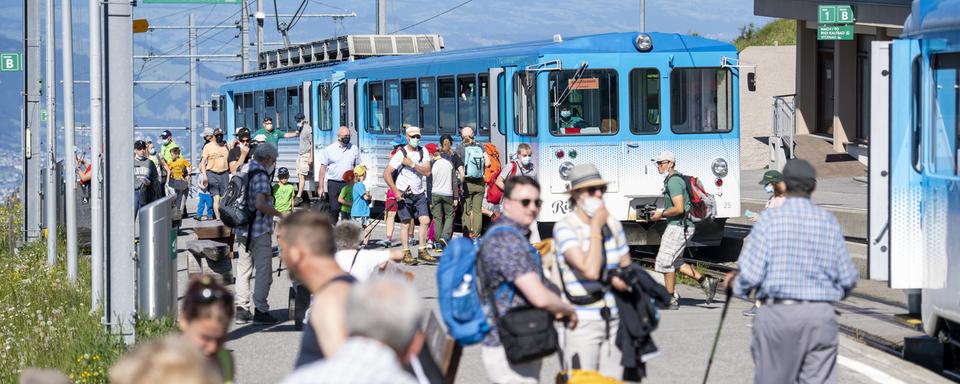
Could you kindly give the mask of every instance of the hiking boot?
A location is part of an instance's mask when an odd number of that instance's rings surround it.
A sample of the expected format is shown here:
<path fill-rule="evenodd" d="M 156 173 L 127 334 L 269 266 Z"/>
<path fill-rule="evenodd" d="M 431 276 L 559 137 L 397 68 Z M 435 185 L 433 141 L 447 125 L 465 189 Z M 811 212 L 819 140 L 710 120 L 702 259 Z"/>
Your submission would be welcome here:
<path fill-rule="evenodd" d="M 742 312 L 743 316 L 751 317 L 756 316 L 757 311 L 759 307 L 755 305 L 750 308 Z"/>
<path fill-rule="evenodd" d="M 253 323 L 259 325 L 270 325 L 275 324 L 281 322 L 267 312 L 263 312 L 255 309 L 255 313 L 253 317 Z"/>
<path fill-rule="evenodd" d="M 700 284 L 701 288 L 703 289 L 706 296 L 705 301 L 707 305 L 712 304 L 718 287 L 719 279 L 711 277 L 704 277 L 703 281 Z"/>
<path fill-rule="evenodd" d="M 250 323 L 253 318 L 251 314 L 246 308 L 240 307 L 236 307 L 235 316 L 235 324 L 239 325 L 244 324 Z"/>
<path fill-rule="evenodd" d="M 436 264 L 438 260 L 437 258 L 429 254 L 427 250 L 424 248 L 420 248 L 418 252 L 418 261 L 419 261 L 426 264 Z"/>
<path fill-rule="evenodd" d="M 404 249 L 403 252 L 403 257 L 401 261 L 402 263 L 406 265 L 413 266 L 417 265 L 418 263 L 417 259 L 413 257 L 409 249 Z"/>

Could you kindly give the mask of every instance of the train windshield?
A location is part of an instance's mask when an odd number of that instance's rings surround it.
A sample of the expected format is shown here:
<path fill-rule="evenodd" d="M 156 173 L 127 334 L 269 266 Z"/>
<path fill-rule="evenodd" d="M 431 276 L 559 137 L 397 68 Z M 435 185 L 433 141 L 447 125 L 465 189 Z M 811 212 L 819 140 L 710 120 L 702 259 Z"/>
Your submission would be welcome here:
<path fill-rule="evenodd" d="M 947 53 L 933 56 L 933 77 L 935 82 L 933 112 L 933 135 L 930 142 L 930 146 L 933 160 L 930 171 L 940 175 L 953 176 L 960 175 L 960 168 L 958 163 L 960 147 L 960 118 L 958 118 L 958 103 L 960 103 L 960 53 Z"/>
<path fill-rule="evenodd" d="M 618 119 L 618 87 L 617 72 L 611 69 L 586 69 L 578 76 L 579 70 L 564 70 L 551 72 L 549 78 L 549 86 L 555 102 L 551 106 L 550 121 L 551 131 L 554 135 L 612 135 L 617 133 L 619 128 Z"/>
<path fill-rule="evenodd" d="M 704 133 L 729 132 L 733 126 L 733 79 L 728 69 L 720 68 L 676 68 L 671 71 L 670 78 L 670 121 L 673 132 L 678 133 Z"/>

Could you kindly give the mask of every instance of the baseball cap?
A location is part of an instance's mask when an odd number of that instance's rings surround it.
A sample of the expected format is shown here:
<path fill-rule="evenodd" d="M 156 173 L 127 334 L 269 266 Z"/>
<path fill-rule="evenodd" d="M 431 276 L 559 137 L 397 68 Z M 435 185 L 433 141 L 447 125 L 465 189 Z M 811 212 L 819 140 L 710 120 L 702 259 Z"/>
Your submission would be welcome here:
<path fill-rule="evenodd" d="M 239 138 L 245 138 L 249 139 L 251 135 L 250 130 L 247 128 L 242 127 L 237 130 L 236 136 Z"/>
<path fill-rule="evenodd" d="M 783 174 L 776 170 L 769 170 L 764 173 L 763 177 L 759 183 L 761 185 L 783 181 Z"/>
<path fill-rule="evenodd" d="M 272 123 L 273 121 L 271 117 L 264 117 L 263 121 L 264 123 L 268 122 Z"/>
<path fill-rule="evenodd" d="M 213 136 L 214 134 L 214 130 L 210 128 L 205 128 L 203 131 L 202 136 L 206 137 L 209 136 Z"/>
<path fill-rule="evenodd" d="M 366 167 L 362 165 L 359 165 L 355 166 L 353 171 L 354 171 L 355 176 L 360 177 L 364 176 L 366 172 Z"/>
<path fill-rule="evenodd" d="M 171 137 L 172 135 L 171 131 L 167 130 L 164 130 L 159 136 L 160 139 L 166 139 Z"/>
<path fill-rule="evenodd" d="M 146 149 L 147 146 L 145 141 L 141 140 L 136 140 L 134 144 L 134 149 L 138 150 L 145 149 Z"/>
<path fill-rule="evenodd" d="M 289 170 L 285 167 L 280 167 L 277 171 L 277 173 L 278 177 L 282 178 L 283 177 L 289 177 Z"/>
<path fill-rule="evenodd" d="M 266 142 L 266 136 L 263 134 L 259 134 L 254 137 L 253 141 L 258 142 Z"/>
<path fill-rule="evenodd" d="M 305 115 L 302 113 L 297 113 L 295 116 L 295 120 L 300 120 L 305 119 Z"/>
<path fill-rule="evenodd" d="M 665 161 L 669 161 L 675 163 L 676 163 L 676 158 L 673 152 L 664 150 L 666 151 L 664 151 L 660 152 L 652 161 L 657 162 Z"/>
<path fill-rule="evenodd" d="M 413 126 L 409 126 L 405 131 L 407 136 L 420 135 L 421 131 L 419 127 Z"/>
<path fill-rule="evenodd" d="M 438 149 L 436 144 L 434 143 L 428 143 L 430 144 L 426 144 L 425 147 L 431 156 L 436 154 Z"/>
<path fill-rule="evenodd" d="M 224 133 L 224 131 L 220 128 L 215 128 L 213 131 L 213 135 L 223 135 Z"/>
<path fill-rule="evenodd" d="M 782 174 L 788 190 L 793 191 L 802 190 L 805 188 L 815 185 L 816 181 L 816 170 L 810 163 L 802 159 L 794 159 L 788 161 L 783 170 Z"/>

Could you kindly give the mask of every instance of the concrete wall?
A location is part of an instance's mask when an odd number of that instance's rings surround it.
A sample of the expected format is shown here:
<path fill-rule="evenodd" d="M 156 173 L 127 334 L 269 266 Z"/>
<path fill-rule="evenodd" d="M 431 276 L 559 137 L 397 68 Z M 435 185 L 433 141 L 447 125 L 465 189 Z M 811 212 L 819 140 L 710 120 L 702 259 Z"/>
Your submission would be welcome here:
<path fill-rule="evenodd" d="M 741 65 L 756 65 L 756 69 L 740 68 L 740 113 L 741 141 L 741 169 L 761 169 L 769 164 L 769 156 L 768 147 L 763 140 L 772 134 L 772 110 L 773 96 L 791 94 L 795 94 L 796 74 L 796 46 L 754 46 L 746 48 L 740 55 Z M 748 73 L 752 72 L 756 73 L 756 90 L 751 92 L 748 87 Z"/>

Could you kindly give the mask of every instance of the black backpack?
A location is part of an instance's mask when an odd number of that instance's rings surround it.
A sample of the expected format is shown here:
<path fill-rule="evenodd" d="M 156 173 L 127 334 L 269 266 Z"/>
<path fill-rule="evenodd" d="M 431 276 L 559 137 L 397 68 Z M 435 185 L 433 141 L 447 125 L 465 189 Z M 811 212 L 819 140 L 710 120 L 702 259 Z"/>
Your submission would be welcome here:
<path fill-rule="evenodd" d="M 401 166 L 396 169 L 390 174 L 393 179 L 395 183 L 401 171 L 406 165 L 401 163 Z M 409 155 L 408 154 L 404 146 L 400 146 L 399 150 L 405 158 Z M 422 162 L 424 158 L 424 153 L 422 146 L 417 148 L 421 157 L 419 162 Z"/>
<path fill-rule="evenodd" d="M 250 209 L 248 203 L 248 198 L 249 184 L 255 174 L 262 174 L 269 177 L 267 172 L 261 169 L 249 170 L 246 174 L 241 173 L 233 176 L 230 180 L 220 208 L 220 217 L 223 223 L 229 227 L 234 228 L 249 225 L 253 220 L 255 213 L 255 209 Z"/>

